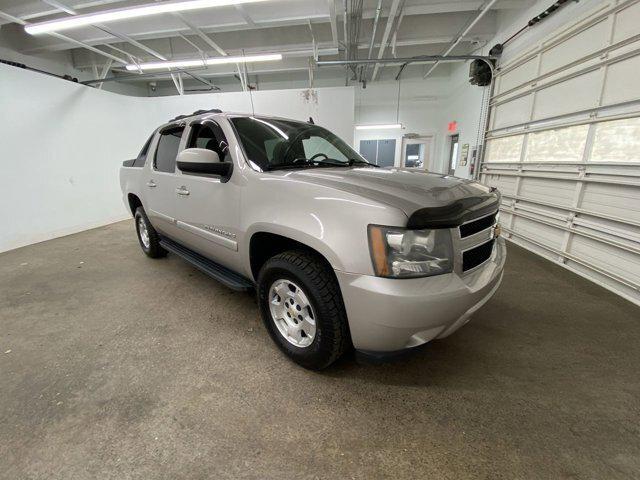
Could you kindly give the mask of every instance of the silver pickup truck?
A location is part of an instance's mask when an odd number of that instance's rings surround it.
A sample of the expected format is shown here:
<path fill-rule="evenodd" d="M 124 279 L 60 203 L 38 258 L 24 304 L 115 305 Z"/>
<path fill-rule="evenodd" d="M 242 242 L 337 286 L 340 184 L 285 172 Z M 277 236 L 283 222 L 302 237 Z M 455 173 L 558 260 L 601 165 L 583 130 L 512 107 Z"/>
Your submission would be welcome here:
<path fill-rule="evenodd" d="M 382 168 L 372 165 L 332 132 L 310 122 L 207 110 L 174 119 L 153 132 L 136 159 L 124 162 L 119 175 L 124 201 L 134 217 L 139 242 L 144 253 L 154 259 L 173 252 L 232 289 L 255 290 L 266 329 L 280 349 L 300 365 L 313 369 L 325 368 L 350 348 L 370 358 L 383 358 L 449 335 L 462 326 L 494 293 L 501 282 L 506 253 L 498 222 L 499 193 L 476 182 L 412 169 Z"/>

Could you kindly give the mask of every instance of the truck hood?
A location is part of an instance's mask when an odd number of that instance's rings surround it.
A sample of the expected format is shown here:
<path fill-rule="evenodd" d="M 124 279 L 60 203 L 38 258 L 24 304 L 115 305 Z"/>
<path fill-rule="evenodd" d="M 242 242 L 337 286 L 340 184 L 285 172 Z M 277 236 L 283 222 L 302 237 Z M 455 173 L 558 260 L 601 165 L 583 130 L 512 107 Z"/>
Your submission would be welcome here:
<path fill-rule="evenodd" d="M 403 211 L 410 219 L 417 216 L 430 217 L 455 216 L 460 218 L 452 223 L 459 223 L 467 216 L 481 210 L 495 210 L 500 196 L 496 191 L 476 182 L 445 175 L 410 169 L 392 168 L 348 168 L 338 167 L 289 172 L 289 178 L 337 189 L 348 193 L 357 195 L 395 207 Z"/>

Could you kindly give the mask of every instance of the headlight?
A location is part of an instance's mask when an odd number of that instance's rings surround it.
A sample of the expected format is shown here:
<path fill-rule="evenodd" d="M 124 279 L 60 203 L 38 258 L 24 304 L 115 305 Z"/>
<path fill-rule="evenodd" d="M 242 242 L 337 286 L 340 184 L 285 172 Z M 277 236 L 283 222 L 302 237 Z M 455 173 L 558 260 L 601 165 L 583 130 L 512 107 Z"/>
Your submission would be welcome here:
<path fill-rule="evenodd" d="M 376 276 L 396 278 L 406 278 L 431 276 L 451 272 L 453 265 L 452 243 L 449 229 L 417 230 L 411 230 L 395 227 L 388 227 L 369 225 L 368 231 L 370 250 Z"/>

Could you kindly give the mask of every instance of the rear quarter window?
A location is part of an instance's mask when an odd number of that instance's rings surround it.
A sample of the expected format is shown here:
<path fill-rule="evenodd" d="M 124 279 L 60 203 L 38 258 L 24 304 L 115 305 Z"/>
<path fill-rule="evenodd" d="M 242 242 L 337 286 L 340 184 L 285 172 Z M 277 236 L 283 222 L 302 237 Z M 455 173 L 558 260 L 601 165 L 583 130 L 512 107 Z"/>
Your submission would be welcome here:
<path fill-rule="evenodd" d="M 175 165 L 181 139 L 184 130 L 184 126 L 178 128 L 169 130 L 161 133 L 156 150 L 154 162 L 154 166 L 157 171 L 171 173 L 175 173 Z"/>
<path fill-rule="evenodd" d="M 155 131 L 147 140 L 144 145 L 142 149 L 134 161 L 132 167 L 143 167 L 145 164 L 149 149 L 152 141 L 155 135 Z"/>

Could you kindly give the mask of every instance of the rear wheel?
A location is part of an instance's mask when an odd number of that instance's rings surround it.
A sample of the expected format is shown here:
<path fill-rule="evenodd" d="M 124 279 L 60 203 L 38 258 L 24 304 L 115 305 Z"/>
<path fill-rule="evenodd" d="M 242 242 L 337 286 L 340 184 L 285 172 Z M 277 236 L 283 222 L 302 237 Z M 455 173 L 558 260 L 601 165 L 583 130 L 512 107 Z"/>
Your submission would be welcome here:
<path fill-rule="evenodd" d="M 280 349 L 298 364 L 308 369 L 321 369 L 328 366 L 341 356 L 349 344 L 349 336 L 346 316 L 338 283 L 328 265 L 316 256 L 301 251 L 289 251 L 275 256 L 268 260 L 262 268 L 258 278 L 258 299 L 264 323 L 271 336 Z"/>
<path fill-rule="evenodd" d="M 158 258 L 166 256 L 167 252 L 164 248 L 161 247 L 158 233 L 151 224 L 143 208 L 141 206 L 136 209 L 134 217 L 138 239 L 143 252 L 148 256 L 152 258 Z"/>

